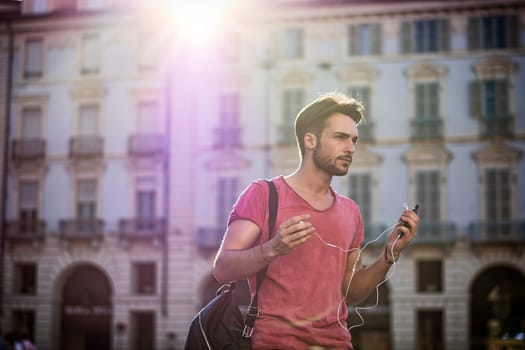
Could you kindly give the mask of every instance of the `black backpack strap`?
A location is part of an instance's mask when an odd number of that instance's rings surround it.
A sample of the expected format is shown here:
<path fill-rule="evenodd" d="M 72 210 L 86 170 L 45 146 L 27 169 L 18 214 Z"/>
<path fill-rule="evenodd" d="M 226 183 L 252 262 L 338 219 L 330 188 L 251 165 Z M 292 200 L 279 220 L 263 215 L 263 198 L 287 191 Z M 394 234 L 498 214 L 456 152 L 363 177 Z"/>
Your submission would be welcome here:
<path fill-rule="evenodd" d="M 252 299 L 245 318 L 245 323 L 242 337 L 246 338 L 250 338 L 252 334 L 256 319 L 259 314 L 258 309 L 258 293 L 266 274 L 268 266 L 258 272 L 256 278 L 256 286 L 255 293 Z M 268 220 L 269 234 L 269 239 L 272 237 L 275 226 L 278 207 L 278 197 L 277 190 L 274 183 L 270 180 L 265 180 L 268 184 L 269 188 L 268 199 L 268 204 L 269 216 Z"/>

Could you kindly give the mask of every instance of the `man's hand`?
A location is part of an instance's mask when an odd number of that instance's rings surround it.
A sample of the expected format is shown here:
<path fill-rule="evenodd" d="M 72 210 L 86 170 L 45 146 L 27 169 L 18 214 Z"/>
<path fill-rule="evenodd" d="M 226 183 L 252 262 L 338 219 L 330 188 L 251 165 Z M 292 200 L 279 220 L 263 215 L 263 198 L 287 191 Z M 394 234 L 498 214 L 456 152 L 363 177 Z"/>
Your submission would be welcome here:
<path fill-rule="evenodd" d="M 401 215 L 398 222 L 390 234 L 387 245 L 385 248 L 385 260 L 390 263 L 392 263 L 398 259 L 400 253 L 416 235 L 419 222 L 419 217 L 417 213 L 412 210 L 405 210 Z"/>
<path fill-rule="evenodd" d="M 274 256 L 285 255 L 292 251 L 293 249 L 307 241 L 315 231 L 315 229 L 309 220 L 311 215 L 298 215 L 300 216 L 295 216 L 283 222 L 278 228 L 276 235 L 270 240 L 268 244 L 271 248 L 272 252 Z"/>

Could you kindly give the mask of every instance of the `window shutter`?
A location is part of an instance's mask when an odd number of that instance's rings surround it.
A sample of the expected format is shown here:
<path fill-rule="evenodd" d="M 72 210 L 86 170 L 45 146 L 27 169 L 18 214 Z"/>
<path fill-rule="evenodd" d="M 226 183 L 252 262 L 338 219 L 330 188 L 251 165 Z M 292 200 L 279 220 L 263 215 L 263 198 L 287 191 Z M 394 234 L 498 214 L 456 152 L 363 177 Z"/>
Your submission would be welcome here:
<path fill-rule="evenodd" d="M 498 114 L 498 117 L 506 117 L 508 113 L 508 84 L 506 80 L 499 80 L 497 81 L 496 82 L 496 110 Z"/>
<path fill-rule="evenodd" d="M 438 21 L 439 35 L 439 51 L 445 51 L 445 52 L 450 50 L 450 30 L 449 21 L 446 19 Z"/>
<path fill-rule="evenodd" d="M 411 39 L 412 27 L 410 22 L 402 22 L 401 27 L 401 53 L 408 53 L 412 52 L 412 41 Z"/>
<path fill-rule="evenodd" d="M 43 48 L 43 43 L 42 39 L 28 39 L 26 42 L 26 52 L 24 72 L 24 76 L 27 78 L 37 78 L 42 76 L 43 66 L 43 59 L 44 55 Z"/>
<path fill-rule="evenodd" d="M 433 83 L 429 84 L 429 97 L 428 95 L 429 103 L 429 117 L 436 118 L 440 117 L 439 116 L 439 88 L 437 83 Z"/>
<path fill-rule="evenodd" d="M 380 24 L 377 24 L 373 25 L 373 53 L 377 55 L 381 55 L 382 53 L 382 28 Z"/>
<path fill-rule="evenodd" d="M 477 117 L 477 118 L 481 117 L 481 90 L 482 84 L 481 86 L 481 81 L 472 81 L 469 86 L 470 92 L 470 113 L 472 117 Z"/>
<path fill-rule="evenodd" d="M 476 50 L 480 48 L 480 19 L 478 18 L 469 18 L 468 21 L 468 49 L 471 50 Z"/>
<path fill-rule="evenodd" d="M 418 118 L 422 118 L 424 115 L 425 110 L 424 106 L 425 106 L 424 85 L 422 84 L 416 84 L 415 89 L 415 113 L 416 113 L 415 117 Z"/>
<path fill-rule="evenodd" d="M 517 15 L 512 15 L 507 17 L 507 39 L 508 47 L 511 48 L 518 48 L 519 46 L 519 19 Z"/>
<path fill-rule="evenodd" d="M 357 55 L 357 41 L 358 39 L 357 30 L 356 26 L 353 25 L 348 27 L 349 43 L 349 55 L 353 56 Z"/>

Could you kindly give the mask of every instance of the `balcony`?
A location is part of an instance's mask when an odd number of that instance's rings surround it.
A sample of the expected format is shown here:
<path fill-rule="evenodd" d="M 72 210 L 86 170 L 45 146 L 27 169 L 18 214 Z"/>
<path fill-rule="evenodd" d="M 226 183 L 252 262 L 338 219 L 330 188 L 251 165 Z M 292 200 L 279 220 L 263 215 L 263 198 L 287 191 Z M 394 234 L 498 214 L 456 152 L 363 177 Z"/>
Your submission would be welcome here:
<path fill-rule="evenodd" d="M 451 222 L 426 222 L 424 221 L 419 223 L 417 235 L 413 242 L 415 244 L 429 244 L 434 245 L 451 244 L 455 241 L 456 237 L 456 225 Z"/>
<path fill-rule="evenodd" d="M 70 157 L 76 159 L 89 159 L 98 158 L 102 156 L 103 152 L 103 147 L 104 141 L 101 136 L 75 136 L 70 139 L 69 152 L 70 150 Z"/>
<path fill-rule="evenodd" d="M 233 125 L 234 126 L 224 126 L 215 128 L 214 133 L 214 147 L 219 149 L 224 148 L 242 148 L 241 139 L 241 128 L 237 126 Z"/>
<path fill-rule="evenodd" d="M 46 141 L 41 138 L 22 138 L 20 139 L 16 139 L 12 141 L 12 145 L 11 156 L 14 161 L 23 162 L 28 162 L 39 161 L 44 160 L 46 153 Z"/>
<path fill-rule="evenodd" d="M 443 120 L 438 117 L 415 117 L 417 118 L 411 121 L 411 138 L 413 141 L 434 140 L 439 140 L 443 138 Z"/>
<path fill-rule="evenodd" d="M 486 116 L 480 119 L 480 132 L 482 137 L 490 138 L 495 137 L 512 137 L 514 133 L 514 117 L 507 115 L 503 115 L 501 116 Z"/>
<path fill-rule="evenodd" d="M 45 234 L 46 228 L 46 222 L 42 220 L 28 220 L 24 221 L 18 220 L 10 220 L 5 222 L 5 235 L 8 240 L 23 241 L 28 241 L 43 238 Z"/>
<path fill-rule="evenodd" d="M 128 155 L 132 157 L 147 157 L 162 156 L 166 153 L 167 147 L 165 135 L 153 133 L 149 134 L 139 134 L 141 133 L 131 135 L 128 140 Z"/>
<path fill-rule="evenodd" d="M 80 240 L 85 239 L 97 239 L 103 236 L 104 221 L 100 219 L 68 219 L 64 220 L 60 220 L 59 225 L 60 238 L 65 239 L 76 239 Z"/>
<path fill-rule="evenodd" d="M 122 238 L 139 239 L 157 238 L 161 238 L 165 236 L 166 232 L 166 220 L 163 218 L 134 218 L 130 219 L 121 219 L 119 223 L 119 233 Z"/>
<path fill-rule="evenodd" d="M 220 245 L 225 231 L 223 227 L 219 228 L 199 227 L 197 233 L 197 245 L 200 250 L 205 252 L 214 251 L 218 249 Z"/>
<path fill-rule="evenodd" d="M 493 222 L 474 222 L 469 225 L 469 235 L 471 242 L 481 244 L 490 244 L 503 243 L 512 244 L 525 242 L 525 221 L 495 221 Z"/>

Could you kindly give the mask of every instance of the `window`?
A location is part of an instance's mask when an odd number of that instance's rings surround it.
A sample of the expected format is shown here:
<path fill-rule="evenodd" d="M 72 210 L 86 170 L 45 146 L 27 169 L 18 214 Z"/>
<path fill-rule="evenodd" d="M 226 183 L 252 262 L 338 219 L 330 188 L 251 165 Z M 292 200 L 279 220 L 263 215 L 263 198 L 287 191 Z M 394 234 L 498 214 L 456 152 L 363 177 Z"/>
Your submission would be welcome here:
<path fill-rule="evenodd" d="M 155 207 L 156 201 L 156 197 L 155 182 L 153 178 L 139 178 L 137 182 L 136 203 L 136 207 L 137 229 L 151 229 L 154 224 L 154 221 L 156 213 Z"/>
<path fill-rule="evenodd" d="M 154 101 L 144 101 L 139 103 L 138 104 L 138 132 L 142 134 L 150 134 L 154 133 L 158 131 L 157 126 L 159 111 L 158 104 Z"/>
<path fill-rule="evenodd" d="M 131 338 L 131 350 L 148 350 L 155 349 L 155 316 L 154 312 L 142 311 L 138 312 L 131 312 L 131 328 L 130 332 Z"/>
<path fill-rule="evenodd" d="M 46 0 L 33 0 L 32 7 L 32 13 L 37 14 L 46 12 L 47 8 L 48 4 L 47 6 L 48 1 Z"/>
<path fill-rule="evenodd" d="M 167 43 L 165 35 L 159 31 L 147 30 L 140 33 L 137 39 L 137 63 L 139 71 L 146 72 L 153 72 L 159 65 L 159 58 L 163 50 Z"/>
<path fill-rule="evenodd" d="M 401 49 L 402 53 L 422 53 L 444 51 L 449 51 L 449 24 L 448 20 L 417 20 L 419 21 L 407 22 L 403 22 L 401 29 Z"/>
<path fill-rule="evenodd" d="M 81 60 L 81 74 L 98 74 L 100 67 L 100 52 L 101 54 L 100 40 L 99 36 L 95 34 L 87 34 L 82 37 Z"/>
<path fill-rule="evenodd" d="M 297 28 L 289 28 L 284 32 L 283 49 L 283 54 L 285 59 L 299 59 L 303 58 L 304 54 L 304 33 L 303 29 Z"/>
<path fill-rule="evenodd" d="M 96 187 L 97 185 L 95 180 L 79 180 L 77 183 L 77 203 L 76 209 L 77 229 L 82 232 L 91 232 L 95 229 L 96 207 Z"/>
<path fill-rule="evenodd" d="M 417 310 L 417 319 L 416 323 L 417 327 L 417 349 L 422 350 L 435 350 L 444 348 L 443 319 L 443 310 Z"/>
<path fill-rule="evenodd" d="M 239 181 L 237 177 L 219 177 L 217 181 L 218 181 L 217 196 L 217 206 L 218 210 L 217 219 L 217 224 L 219 228 L 225 227 L 229 214 L 238 194 Z"/>
<path fill-rule="evenodd" d="M 471 115 L 480 118 L 482 128 L 481 133 L 485 136 L 511 135 L 513 132 L 514 119 L 509 111 L 509 82 L 505 79 L 487 79 L 483 80 L 478 80 L 471 83 L 470 88 Z"/>
<path fill-rule="evenodd" d="M 361 102 L 365 108 L 364 112 L 366 116 L 364 121 L 359 126 L 359 141 L 373 141 L 373 123 L 370 117 L 371 115 L 371 107 L 370 86 L 351 86 L 349 89 L 349 95 L 355 98 Z"/>
<path fill-rule="evenodd" d="M 283 91 L 282 104 L 282 108 L 283 124 L 281 125 L 280 140 L 279 140 L 281 144 L 291 144 L 295 143 L 294 121 L 299 111 L 303 108 L 304 100 L 304 92 L 302 88 L 288 88 Z"/>
<path fill-rule="evenodd" d="M 510 220 L 511 216 L 511 182 L 510 171 L 505 168 L 489 168 L 485 170 L 486 184 L 485 189 L 486 211 L 486 218 L 488 222 L 501 223 Z"/>
<path fill-rule="evenodd" d="M 134 263 L 132 267 L 133 269 L 133 279 L 134 277 L 133 286 L 133 292 L 137 294 L 155 294 L 156 278 L 156 267 L 155 263 L 151 262 L 141 262 L 139 263 Z"/>
<path fill-rule="evenodd" d="M 442 260 L 423 260 L 417 262 L 417 292 L 443 292 L 443 285 Z"/>
<path fill-rule="evenodd" d="M 93 136 L 98 134 L 98 123 L 99 109 L 98 105 L 92 104 L 80 105 L 79 122 L 79 134 L 83 136 Z"/>
<path fill-rule="evenodd" d="M 21 181 L 19 185 L 19 229 L 21 234 L 30 234 L 38 232 L 39 229 L 38 224 L 38 198 L 39 188 L 38 181 L 34 180 L 30 180 L 28 181 Z"/>
<path fill-rule="evenodd" d="M 37 138 L 41 138 L 41 118 L 42 112 L 40 107 L 25 107 L 22 112 L 21 131 L 21 135 L 23 139 Z"/>
<path fill-rule="evenodd" d="M 378 55 L 382 53 L 382 27 L 378 24 L 361 24 L 359 25 L 353 25 L 349 27 L 349 54 L 353 56 Z"/>
<path fill-rule="evenodd" d="M 470 50 L 483 49 L 496 49 L 515 48 L 519 46 L 519 21 L 518 16 L 512 15 L 507 16 L 503 15 L 497 15 L 495 16 L 475 17 L 469 18 L 468 25 L 468 46 Z"/>
<path fill-rule="evenodd" d="M 418 171 L 416 174 L 416 201 L 424 210 L 419 211 L 420 221 L 429 223 L 434 222 L 439 222 L 441 217 L 440 208 L 441 204 L 440 187 L 440 172 L 436 170 L 430 170 L 426 171 Z"/>
<path fill-rule="evenodd" d="M 15 289 L 15 293 L 19 294 L 23 294 L 32 295 L 36 294 L 36 287 L 37 275 L 36 273 L 37 269 L 36 264 L 32 263 L 24 263 L 20 264 L 15 264 L 15 281 L 14 285 Z"/>
<path fill-rule="evenodd" d="M 350 190 L 349 196 L 358 204 L 361 211 L 362 216 L 365 223 L 369 223 L 371 220 L 372 203 L 371 202 L 372 195 L 371 194 L 371 175 L 366 173 L 362 174 L 358 174 L 354 173 L 349 175 L 349 183 L 350 181 L 349 192 Z"/>
<path fill-rule="evenodd" d="M 44 40 L 40 39 L 31 38 L 26 40 L 25 47 L 26 47 L 24 67 L 24 78 L 29 79 L 37 79 L 41 77 L 43 73 L 43 62 L 44 54 L 43 41 Z"/>
<path fill-rule="evenodd" d="M 22 331 L 26 334 L 31 341 L 34 342 L 36 334 L 35 333 L 35 312 L 32 310 L 13 310 L 12 317 L 12 323 L 11 325 L 13 330 Z"/>
<path fill-rule="evenodd" d="M 438 106 L 438 95 L 439 91 L 437 83 L 417 83 L 415 86 L 416 97 L 415 101 L 416 105 L 416 118 L 426 119 L 430 119 L 435 118 L 439 115 Z"/>
<path fill-rule="evenodd" d="M 215 145 L 218 147 L 232 146 L 232 147 L 240 145 L 239 108 L 239 95 L 236 93 L 227 93 L 221 95 L 219 99 L 219 121 L 215 137 Z"/>
<path fill-rule="evenodd" d="M 413 122 L 412 137 L 418 139 L 425 139 L 441 137 L 442 135 L 442 121 L 439 115 L 439 88 L 438 83 L 433 82 L 429 83 L 415 83 L 415 119 Z"/>

